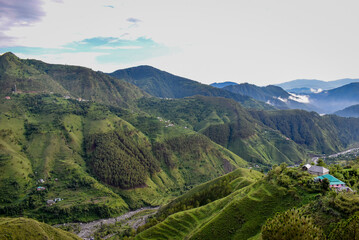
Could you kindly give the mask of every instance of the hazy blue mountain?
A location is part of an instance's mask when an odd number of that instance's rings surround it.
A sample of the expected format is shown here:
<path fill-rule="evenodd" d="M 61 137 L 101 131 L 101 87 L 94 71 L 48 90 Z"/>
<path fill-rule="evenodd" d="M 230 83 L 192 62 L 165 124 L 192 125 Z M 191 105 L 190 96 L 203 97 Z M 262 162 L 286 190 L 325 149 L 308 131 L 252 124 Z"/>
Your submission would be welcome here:
<path fill-rule="evenodd" d="M 223 88 L 227 86 L 235 85 L 239 84 L 237 83 L 228 81 L 226 82 L 222 82 L 218 83 L 216 82 L 209 85 L 215 87 L 219 88 Z"/>
<path fill-rule="evenodd" d="M 359 103 L 359 83 L 351 83 L 341 87 L 326 91 L 316 94 L 310 94 L 310 102 L 314 105 L 321 109 L 323 113 L 334 113 L 334 112 Z"/>
<path fill-rule="evenodd" d="M 333 114 L 335 114 L 339 116 L 346 117 L 359 117 L 359 104 L 355 104 L 357 105 L 353 105 L 346 108 L 342 110 L 338 111 Z"/>
<path fill-rule="evenodd" d="M 322 89 L 316 89 L 312 88 L 302 87 L 303 88 L 299 88 L 287 89 L 288 92 L 296 94 L 309 94 L 318 93 L 322 91 Z"/>
<path fill-rule="evenodd" d="M 291 94 L 287 92 L 280 87 L 271 85 L 264 87 L 260 87 L 252 84 L 246 83 L 242 83 L 244 84 L 233 85 L 225 87 L 223 89 L 239 94 L 249 96 L 257 100 L 265 102 L 277 108 L 282 109 L 301 109 L 313 111 L 318 109 L 308 103 L 306 103 L 302 96 L 298 96 L 294 94 Z"/>
<path fill-rule="evenodd" d="M 288 90 L 298 88 L 308 88 L 328 90 L 330 89 L 337 88 L 344 85 L 355 82 L 359 82 L 359 79 L 353 79 L 348 78 L 344 79 L 341 79 L 333 81 L 325 81 L 313 79 L 299 79 L 279 84 L 276 84 L 276 86 L 279 86 L 286 90 Z"/>

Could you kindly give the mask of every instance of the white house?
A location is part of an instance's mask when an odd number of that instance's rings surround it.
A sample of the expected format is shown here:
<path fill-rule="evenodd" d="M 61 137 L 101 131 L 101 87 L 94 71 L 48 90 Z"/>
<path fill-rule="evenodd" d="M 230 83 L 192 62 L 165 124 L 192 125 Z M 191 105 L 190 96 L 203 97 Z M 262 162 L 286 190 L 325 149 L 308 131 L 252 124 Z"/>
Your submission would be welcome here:
<path fill-rule="evenodd" d="M 308 173 L 315 175 L 321 176 L 324 175 L 329 174 L 329 170 L 321 166 L 312 166 L 308 169 Z"/>

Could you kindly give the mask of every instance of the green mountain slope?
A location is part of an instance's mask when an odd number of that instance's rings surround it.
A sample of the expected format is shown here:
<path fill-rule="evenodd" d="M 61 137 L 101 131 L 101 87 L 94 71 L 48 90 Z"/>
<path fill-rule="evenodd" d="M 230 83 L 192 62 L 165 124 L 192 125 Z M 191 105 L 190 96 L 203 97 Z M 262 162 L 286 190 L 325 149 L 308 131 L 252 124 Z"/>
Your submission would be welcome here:
<path fill-rule="evenodd" d="M 0 93 L 5 94 L 9 94 L 14 90 L 15 86 L 18 93 L 24 92 L 49 93 L 58 93 L 64 96 L 68 95 L 74 98 L 79 98 L 96 101 L 101 103 L 124 106 L 128 107 L 137 99 L 148 95 L 133 85 L 121 80 L 111 77 L 106 74 L 100 72 L 96 72 L 84 67 L 61 65 L 48 64 L 37 60 L 24 60 L 20 59 L 11 53 L 6 53 L 0 56 Z"/>
<path fill-rule="evenodd" d="M 0 239 L 6 240 L 17 239 L 22 239 L 33 240 L 42 239 L 65 240 L 78 240 L 82 238 L 80 238 L 73 234 L 50 226 L 44 223 L 40 223 L 35 220 L 27 218 L 0 218 Z"/>
<path fill-rule="evenodd" d="M 11 100 L 1 99 L 0 104 L 0 146 L 1 150 L 0 161 L 0 203 L 0 215 L 26 215 L 51 222 L 82 221 L 119 214 L 131 208 L 136 208 L 146 205 L 157 205 L 165 203 L 174 196 L 180 194 L 194 186 L 222 175 L 242 166 L 246 166 L 247 162 L 226 149 L 214 143 L 208 138 L 189 129 L 160 120 L 145 113 L 134 113 L 124 109 L 102 105 L 90 102 L 82 102 L 52 95 L 20 94 L 12 96 Z M 46 206 L 46 200 L 63 199 L 52 206 Z M 36 187 L 45 187 L 38 191 Z"/>
<path fill-rule="evenodd" d="M 190 98 L 173 100 L 145 99 L 139 101 L 138 107 L 143 110 L 148 112 L 153 115 L 169 119 L 177 124 L 190 128 L 207 136 L 213 141 L 225 147 L 250 162 L 268 166 L 274 163 L 289 162 L 287 163 L 300 162 L 305 158 L 305 154 L 302 148 L 297 146 L 293 141 L 288 140 L 277 131 L 262 125 L 261 123 L 252 118 L 248 111 L 239 104 L 231 99 L 210 97 L 199 96 Z"/>
<path fill-rule="evenodd" d="M 276 168 L 265 177 L 263 177 L 257 172 L 249 170 L 238 170 L 211 182 L 197 187 L 162 208 L 156 217 L 158 223 L 137 235 L 135 239 L 248 239 L 259 236 L 262 226 L 268 218 L 273 216 L 277 212 L 281 212 L 294 207 L 299 207 L 313 200 L 322 191 L 321 185 L 317 184 L 311 185 L 306 183 L 312 176 L 297 169 L 292 169 L 286 168 L 286 164 Z M 221 183 L 229 189 L 226 195 L 218 194 L 218 198 L 214 199 L 209 199 L 206 204 L 188 205 L 188 203 L 195 202 L 199 202 L 203 195 L 210 196 L 210 192 L 219 193 L 221 188 L 216 189 L 214 186 Z M 176 204 L 182 206 L 176 209 Z"/>
<path fill-rule="evenodd" d="M 250 111 L 252 116 L 257 119 L 270 128 L 279 130 L 284 135 L 291 139 L 298 144 L 318 153 L 327 153 L 338 152 L 353 143 L 358 142 L 359 119 L 349 119 L 338 117 L 333 115 L 321 116 L 314 112 L 308 112 L 300 110 L 284 110 L 282 111 Z"/>
<path fill-rule="evenodd" d="M 149 66 L 141 66 L 122 70 L 118 70 L 108 75 L 110 75 L 119 79 L 122 79 L 137 86 L 151 95 L 162 98 L 182 98 L 197 95 L 223 97 L 233 99 L 247 107 L 261 109 L 272 109 L 269 105 L 257 101 L 247 96 L 237 94 L 207 85 L 188 79 L 173 75 Z"/>

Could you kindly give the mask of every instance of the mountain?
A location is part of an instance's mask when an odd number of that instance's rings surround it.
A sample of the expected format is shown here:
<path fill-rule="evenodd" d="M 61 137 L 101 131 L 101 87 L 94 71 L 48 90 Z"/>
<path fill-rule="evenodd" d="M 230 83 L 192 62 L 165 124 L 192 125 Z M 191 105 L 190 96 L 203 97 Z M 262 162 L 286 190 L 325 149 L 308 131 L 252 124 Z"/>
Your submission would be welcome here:
<path fill-rule="evenodd" d="M 216 82 L 209 85 L 217 88 L 223 88 L 227 86 L 236 85 L 239 83 L 232 82 L 226 81 L 228 82 L 224 82 L 216 83 Z"/>
<path fill-rule="evenodd" d="M 328 113 L 332 113 L 339 110 L 343 109 L 349 106 L 354 105 L 359 103 L 359 83 L 351 83 L 341 87 L 325 91 L 315 94 L 310 95 L 310 103 L 316 106 L 320 109 L 322 109 L 322 112 Z"/>
<path fill-rule="evenodd" d="M 72 221 L 85 221 L 117 215 L 126 211 L 130 208 L 139 208 L 145 205 L 157 206 L 164 203 L 195 185 L 205 182 L 241 167 L 246 167 L 248 163 L 230 151 L 215 143 L 205 136 L 166 119 L 160 119 L 140 111 L 135 113 L 131 110 L 90 102 L 85 102 L 49 94 L 13 94 L 10 99 L 1 98 L 0 106 L 0 216 L 27 216 L 50 223 L 59 223 Z M 62 199 L 51 206 L 47 206 L 47 200 Z"/>
<path fill-rule="evenodd" d="M 26 218 L 0 218 L 0 239 L 6 240 L 15 239 L 21 239 L 34 240 L 43 239 L 64 240 L 78 240 L 82 239 L 73 234 L 68 232 L 37 221 L 32 219 Z"/>
<path fill-rule="evenodd" d="M 290 91 L 290 89 L 301 88 L 305 88 L 320 89 L 327 90 L 340 87 L 344 85 L 349 84 L 355 82 L 359 82 L 359 79 L 351 79 L 347 78 L 345 79 L 341 79 L 333 81 L 326 81 L 311 79 L 312 80 L 306 79 L 300 79 L 282 83 L 281 84 L 277 84 L 275 85 L 281 87 L 284 89 Z"/>
<path fill-rule="evenodd" d="M 173 75 L 149 66 L 140 66 L 121 70 L 120 69 L 108 75 L 124 80 L 137 86 L 144 91 L 154 96 L 162 98 L 182 98 L 197 95 L 210 96 L 223 97 L 233 99 L 247 107 L 262 109 L 271 109 L 269 105 L 259 102 L 249 97 L 234 93 L 218 88 L 210 86 L 188 79 Z"/>
<path fill-rule="evenodd" d="M 129 106 L 138 98 L 150 96 L 135 86 L 124 81 L 111 77 L 104 73 L 92 71 L 91 69 L 75 66 L 49 64 L 36 60 L 23 60 L 10 53 L 6 53 L 0 56 L 0 93 L 4 94 L 8 94 L 15 90 L 15 84 L 17 93 L 57 93 L 64 96 L 67 95 L 74 98 L 81 98 L 85 100 L 90 100 L 108 104 L 123 106 Z"/>
<path fill-rule="evenodd" d="M 277 86 L 270 85 L 265 87 L 259 87 L 252 84 L 245 83 L 243 84 L 233 85 L 224 87 L 223 89 L 227 90 L 234 93 L 240 94 L 251 97 L 257 100 L 265 102 L 279 109 L 296 109 L 315 110 L 315 107 L 305 102 L 300 96 L 293 94 L 287 92 L 281 88 Z"/>
<path fill-rule="evenodd" d="M 295 144 L 277 131 L 263 125 L 260 121 L 256 121 L 246 109 L 242 107 L 239 103 L 231 99 L 215 97 L 197 96 L 183 99 L 168 100 L 162 99 L 143 99 L 139 101 L 138 107 L 149 114 L 170 120 L 175 123 L 189 128 L 201 133 L 210 138 L 211 140 L 233 152 L 254 165 L 259 165 L 267 168 L 274 163 L 278 164 L 285 162 L 290 164 L 299 163 L 306 158 L 304 149 Z"/>
<path fill-rule="evenodd" d="M 307 215 L 312 216 L 316 214 L 317 226 L 326 230 L 330 227 L 328 222 L 334 222 L 347 218 L 349 214 L 340 209 L 345 206 L 345 203 L 328 204 L 327 198 L 322 196 L 327 192 L 321 183 L 311 183 L 313 176 L 296 168 L 289 168 L 285 165 L 273 167 L 267 176 L 261 177 L 259 173 L 251 170 L 239 169 L 231 173 L 195 188 L 161 208 L 155 218 L 148 224 L 141 228 L 135 239 L 234 239 L 261 239 L 262 226 L 266 223 L 267 219 L 273 218 L 277 214 L 293 208 L 307 209 L 308 202 L 312 208 Z M 357 202 L 357 197 L 348 195 L 342 197 L 348 199 L 347 204 L 352 206 L 351 201 Z M 340 198 L 333 196 L 338 200 Z M 325 219 L 327 224 L 324 224 Z"/>
<path fill-rule="evenodd" d="M 279 111 L 250 111 L 253 117 L 272 129 L 278 130 L 285 136 L 292 140 L 296 143 L 318 153 L 338 152 L 342 149 L 346 148 L 351 144 L 359 141 L 359 119 L 349 119 L 338 117 L 334 115 L 321 116 L 314 112 L 308 112 L 301 110 L 283 110 Z"/>
<path fill-rule="evenodd" d="M 335 112 L 334 114 L 339 115 L 337 116 L 348 117 L 354 117 L 358 118 L 359 116 L 359 104 L 355 104 L 357 105 L 353 105 L 341 110 Z"/>

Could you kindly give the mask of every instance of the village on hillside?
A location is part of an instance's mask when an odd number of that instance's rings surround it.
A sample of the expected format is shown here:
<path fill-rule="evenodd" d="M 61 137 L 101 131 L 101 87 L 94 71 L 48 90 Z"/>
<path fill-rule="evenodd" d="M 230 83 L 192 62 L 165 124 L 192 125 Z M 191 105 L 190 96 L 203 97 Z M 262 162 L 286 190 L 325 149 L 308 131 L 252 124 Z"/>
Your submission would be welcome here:
<path fill-rule="evenodd" d="M 329 170 L 326 168 L 322 166 L 310 165 L 311 164 L 306 164 L 301 168 L 305 171 L 313 175 L 317 175 L 314 178 L 315 181 L 322 181 L 325 179 L 326 179 L 330 182 L 329 183 L 330 188 L 335 189 L 333 190 L 340 191 L 353 192 L 353 190 L 349 187 L 342 181 L 329 174 Z"/>

